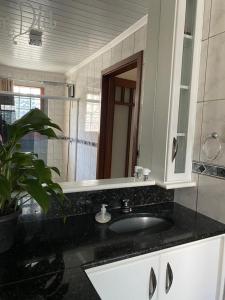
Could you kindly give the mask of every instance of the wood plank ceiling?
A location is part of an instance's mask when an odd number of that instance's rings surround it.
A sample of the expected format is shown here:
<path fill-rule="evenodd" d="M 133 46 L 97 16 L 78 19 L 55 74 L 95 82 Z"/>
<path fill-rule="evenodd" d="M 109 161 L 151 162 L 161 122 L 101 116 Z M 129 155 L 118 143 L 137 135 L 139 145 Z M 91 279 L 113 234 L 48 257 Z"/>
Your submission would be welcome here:
<path fill-rule="evenodd" d="M 33 46 L 29 45 L 29 33 L 25 34 L 17 38 L 18 45 L 13 44 L 12 37 L 9 37 L 9 32 L 19 33 L 21 16 L 19 6 L 19 0 L 0 0 L 0 64 L 39 70 L 63 72 L 78 64 L 101 48 L 137 21 L 147 13 L 147 0 L 45 0 L 24 1 L 31 3 L 34 8 L 38 10 L 42 6 L 43 15 L 48 15 L 49 8 L 53 13 L 53 18 L 56 22 L 56 27 L 53 29 L 43 29 L 43 43 L 42 47 Z M 22 14 L 23 24 L 23 32 L 30 27 L 33 15 L 31 10 L 28 5 L 24 5 Z M 47 19 L 47 25 L 50 19 Z"/>

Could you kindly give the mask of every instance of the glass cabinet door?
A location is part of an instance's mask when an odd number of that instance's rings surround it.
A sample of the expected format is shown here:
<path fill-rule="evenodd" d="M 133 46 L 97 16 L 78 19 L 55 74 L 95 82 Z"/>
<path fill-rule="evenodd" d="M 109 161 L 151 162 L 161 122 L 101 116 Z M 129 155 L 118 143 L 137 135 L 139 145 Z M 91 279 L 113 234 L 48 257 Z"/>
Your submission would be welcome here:
<path fill-rule="evenodd" d="M 178 115 L 177 132 L 176 137 L 173 142 L 173 149 L 172 158 L 175 162 L 174 173 L 177 174 L 181 173 L 185 173 L 186 167 L 187 142 L 188 128 L 189 122 L 190 100 L 190 92 L 192 69 L 193 52 L 194 34 L 195 23 L 196 7 L 196 0 L 187 0 L 186 3 L 185 26 L 184 31 L 183 52 L 181 76 L 180 89 L 179 106 Z"/>

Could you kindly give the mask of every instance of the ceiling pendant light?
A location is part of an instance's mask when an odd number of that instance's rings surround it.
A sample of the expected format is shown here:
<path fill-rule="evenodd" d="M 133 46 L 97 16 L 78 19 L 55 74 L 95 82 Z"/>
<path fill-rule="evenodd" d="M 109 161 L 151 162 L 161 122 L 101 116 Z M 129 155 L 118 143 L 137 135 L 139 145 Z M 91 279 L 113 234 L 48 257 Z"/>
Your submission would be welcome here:
<path fill-rule="evenodd" d="M 20 12 L 20 26 L 18 34 L 14 31 L 9 34 L 12 38 L 14 45 L 18 44 L 18 39 L 22 36 L 28 34 L 29 34 L 29 44 L 31 45 L 42 46 L 42 40 L 43 32 L 47 30 L 49 31 L 54 29 L 56 26 L 56 22 L 53 17 L 53 13 L 51 9 L 44 10 L 42 5 L 39 5 L 39 7 L 34 7 L 34 5 L 29 1 L 24 1 L 20 0 L 18 4 Z M 27 8 L 31 14 L 31 21 L 29 25 L 25 25 L 24 18 L 24 14 L 26 10 Z"/>
<path fill-rule="evenodd" d="M 29 36 L 29 43 L 30 45 L 39 46 L 39 47 L 42 46 L 42 36 L 43 32 L 40 30 L 34 29 L 30 29 Z"/>

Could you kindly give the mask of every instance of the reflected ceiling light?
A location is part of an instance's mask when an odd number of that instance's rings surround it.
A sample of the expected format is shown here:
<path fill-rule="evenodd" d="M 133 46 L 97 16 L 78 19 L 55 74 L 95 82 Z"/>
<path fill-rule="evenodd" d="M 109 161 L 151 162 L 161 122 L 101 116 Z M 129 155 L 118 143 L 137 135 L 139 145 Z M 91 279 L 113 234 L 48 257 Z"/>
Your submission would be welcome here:
<path fill-rule="evenodd" d="M 29 44 L 31 45 L 38 46 L 42 46 L 42 33 L 43 35 L 42 31 L 34 29 L 31 29 L 29 35 Z"/>
<path fill-rule="evenodd" d="M 89 100 L 96 101 L 100 101 L 100 95 L 96 94 L 88 93 L 86 99 Z"/>
<path fill-rule="evenodd" d="M 7 32 L 10 37 L 11 37 L 14 44 L 17 44 L 20 37 L 24 35 L 29 34 L 30 38 L 28 44 L 42 46 L 42 35 L 45 30 L 53 30 L 56 26 L 56 22 L 53 17 L 53 13 L 51 9 L 44 9 L 43 5 L 39 5 L 38 8 L 36 7 L 28 1 L 22 1 L 22 0 L 18 2 L 18 4 L 20 15 L 19 33 L 17 31 L 8 29 L 10 28 L 9 20 L 6 18 L 1 19 L 0 25 L 0 29 Z M 27 8 L 31 16 L 29 24 L 27 26 L 27 19 L 25 20 L 25 11 L 27 14 Z"/>

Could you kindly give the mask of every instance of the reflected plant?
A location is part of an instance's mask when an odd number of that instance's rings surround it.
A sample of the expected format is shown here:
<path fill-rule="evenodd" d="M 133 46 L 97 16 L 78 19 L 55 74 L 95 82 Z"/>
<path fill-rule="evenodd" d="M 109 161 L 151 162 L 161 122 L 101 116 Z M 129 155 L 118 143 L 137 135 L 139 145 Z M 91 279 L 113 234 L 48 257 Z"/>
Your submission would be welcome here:
<path fill-rule="evenodd" d="M 65 264 L 63 259 L 62 254 L 59 253 L 52 259 L 47 258 L 32 262 L 20 267 L 20 273 L 26 276 L 26 278 L 33 278 L 33 280 L 24 280 L 18 284 L 14 284 L 9 289 L 8 286 L 0 288 L 0 299 L 3 300 L 23 299 L 24 300 L 59 300 L 64 298 L 67 293 L 69 289 L 69 283 L 65 282 L 64 276 L 65 270 Z"/>
<path fill-rule="evenodd" d="M 43 160 L 39 159 L 37 155 L 31 152 L 27 153 L 20 151 L 21 147 L 20 140 L 27 134 L 36 132 L 49 138 L 57 138 L 54 128 L 61 131 L 59 126 L 51 121 L 40 109 L 33 109 L 12 124 L 7 126 L 7 140 L 5 143 L 1 142 L 0 147 L 0 215 L 6 215 L 18 209 L 25 197 L 29 196 L 27 201 L 33 198 L 40 206 L 44 212 L 48 212 L 50 201 L 53 197 L 58 200 L 61 206 L 65 197 L 59 184 L 52 181 L 52 171 L 60 175 L 59 170 L 55 167 L 48 167 Z"/>

